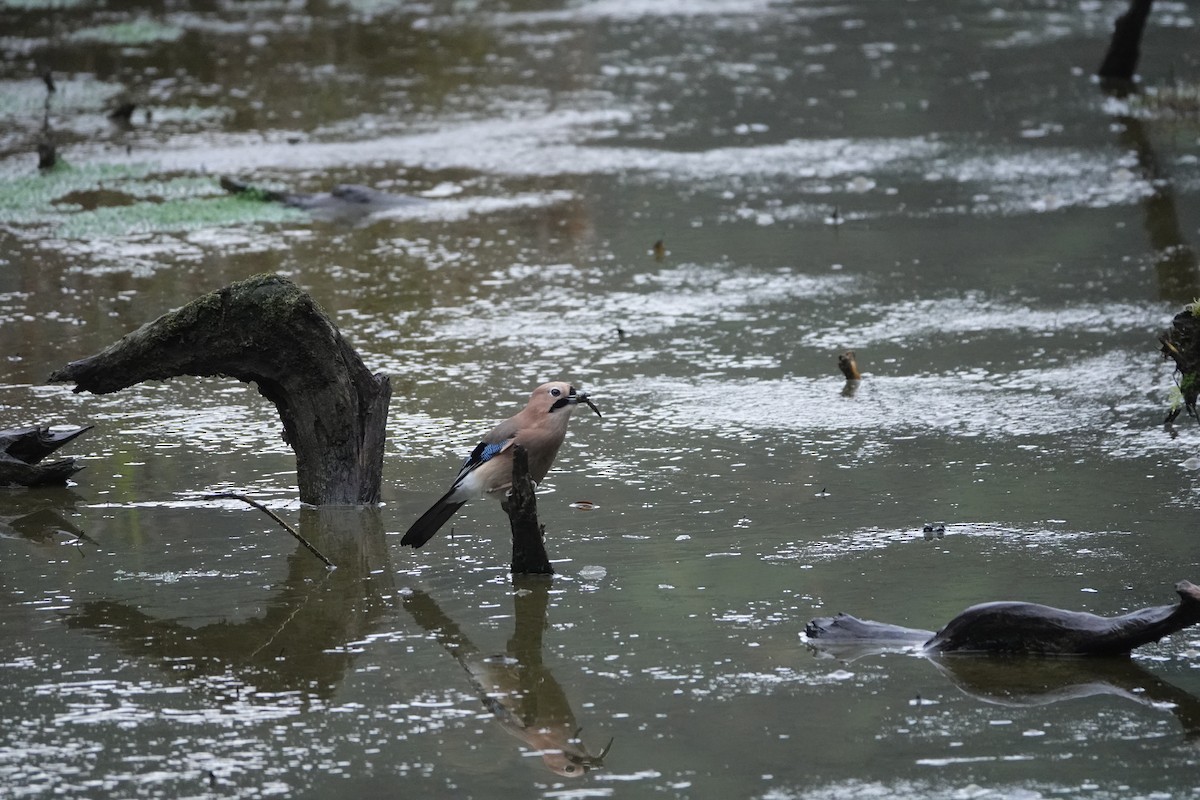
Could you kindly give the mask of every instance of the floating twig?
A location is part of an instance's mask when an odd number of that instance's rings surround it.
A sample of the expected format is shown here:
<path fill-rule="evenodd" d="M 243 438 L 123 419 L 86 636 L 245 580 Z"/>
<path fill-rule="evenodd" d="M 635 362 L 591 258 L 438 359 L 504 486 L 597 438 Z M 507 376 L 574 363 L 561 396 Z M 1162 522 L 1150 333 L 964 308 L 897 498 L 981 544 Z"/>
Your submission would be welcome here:
<path fill-rule="evenodd" d="M 286 530 L 306 548 L 323 562 L 329 569 L 337 569 L 335 565 L 314 546 L 297 531 L 286 522 L 264 505 L 246 496 L 235 493 L 219 493 L 206 495 L 205 499 L 232 499 L 244 502 L 258 509 L 266 514 Z"/>

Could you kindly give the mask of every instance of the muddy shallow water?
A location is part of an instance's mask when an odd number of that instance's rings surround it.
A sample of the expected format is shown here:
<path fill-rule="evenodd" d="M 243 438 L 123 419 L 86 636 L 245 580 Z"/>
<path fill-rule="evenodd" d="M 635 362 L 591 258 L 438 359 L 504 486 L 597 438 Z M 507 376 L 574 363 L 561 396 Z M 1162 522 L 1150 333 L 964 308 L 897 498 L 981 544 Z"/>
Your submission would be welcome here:
<path fill-rule="evenodd" d="M 1174 381 L 1156 353 L 1158 332 L 1200 292 L 1200 125 L 1154 100 L 1176 81 L 1197 81 L 1195 8 L 1157 3 L 1144 43 L 1140 97 L 1112 98 L 1091 77 L 1122 4 L 693 2 L 467 3 L 230 3 L 129 5 L 0 3 L 0 426 L 95 424 L 69 451 L 87 465 L 67 489 L 0 493 L 0 780 L 11 797 L 441 796 L 474 797 L 1183 797 L 1199 793 L 1200 633 L 1182 632 L 1120 664 L 932 661 L 907 655 L 814 654 L 800 635 L 808 618 L 837 611 L 930 629 L 979 600 L 1022 599 L 1109 614 L 1170 602 L 1177 579 L 1200 580 L 1196 543 L 1198 425 L 1162 426 Z M 274 411 L 250 386 L 185 378 L 96 397 L 45 382 L 56 366 L 98 351 L 147 320 L 227 283 L 268 270 L 289 276 L 319 300 L 366 362 L 394 382 L 381 508 L 308 510 L 296 501 L 294 462 Z M 421 552 L 399 547 L 400 534 L 441 491 L 480 433 L 518 408 L 533 385 L 560 376 L 592 394 L 606 416 L 579 415 L 538 501 L 559 578 L 515 593 L 508 577 L 507 525 L 494 504 L 472 503 Z M 347 182 L 418 200 L 345 216 L 229 196 L 217 183 L 224 174 L 270 189 L 317 194 Z M 228 488 L 253 495 L 287 518 L 342 566 L 331 574 L 260 513 L 203 495 Z M 867 377 L 852 391 L 837 372 L 836 355 L 853 348 Z M 48 131 L 64 164 L 39 175 L 35 144 Z M 127 126 L 105 116 L 122 99 L 138 104 Z"/>

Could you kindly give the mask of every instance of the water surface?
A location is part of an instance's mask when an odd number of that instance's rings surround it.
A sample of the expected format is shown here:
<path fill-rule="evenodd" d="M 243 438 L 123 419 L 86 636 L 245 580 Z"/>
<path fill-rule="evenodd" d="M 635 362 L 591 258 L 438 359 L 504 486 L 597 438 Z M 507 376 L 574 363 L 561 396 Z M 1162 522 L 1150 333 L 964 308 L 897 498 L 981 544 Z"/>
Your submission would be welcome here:
<path fill-rule="evenodd" d="M 1196 423 L 1163 428 L 1173 376 L 1157 355 L 1157 335 L 1199 291 L 1200 127 L 1139 99 L 1107 96 L 1092 77 L 1121 4 L 700 2 L 206 4 L 125 8 L 86 2 L 0 5 L 0 405 L 3 426 L 95 424 L 68 449 L 87 465 L 67 489 L 0 495 L 0 779 L 13 797 L 459 796 L 464 797 L 1182 797 L 1196 794 L 1200 635 L 1182 632 L 1118 665 L 935 662 L 910 655 L 815 654 L 800 635 L 808 618 L 838 611 L 931 629 L 980 600 L 1022 599 L 1109 614 L 1170 602 L 1175 581 L 1200 578 L 1194 542 Z M 393 379 L 383 506 L 377 509 L 306 509 L 296 501 L 294 462 L 273 409 L 248 385 L 180 378 L 95 397 L 45 383 L 50 372 L 203 293 L 262 271 L 283 273 L 314 295 L 370 366 Z M 507 525 L 494 504 L 474 503 L 421 552 L 399 547 L 399 536 L 438 494 L 483 430 L 518 409 L 534 384 L 564 377 L 597 399 L 605 419 L 580 414 L 538 501 L 558 579 L 515 591 L 508 574 Z M 217 183 L 223 174 L 271 189 L 316 193 L 349 182 L 419 200 L 349 219 L 228 196 Z M 1196 76 L 1194 9 L 1158 3 L 1146 34 L 1141 95 Z M 262 514 L 205 494 L 240 490 L 270 505 L 341 565 L 332 574 Z M 48 127 L 65 165 L 39 175 L 34 145 Z M 835 367 L 841 351 L 855 349 L 866 379 L 848 388 Z M 127 126 L 106 113 L 126 97 L 138 104 Z"/>

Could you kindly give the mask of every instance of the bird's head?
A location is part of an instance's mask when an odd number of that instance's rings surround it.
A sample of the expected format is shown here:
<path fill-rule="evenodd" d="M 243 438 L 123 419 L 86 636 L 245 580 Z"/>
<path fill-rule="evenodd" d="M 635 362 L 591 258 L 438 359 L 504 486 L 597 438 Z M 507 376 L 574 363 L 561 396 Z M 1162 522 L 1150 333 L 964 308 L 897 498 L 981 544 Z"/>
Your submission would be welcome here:
<path fill-rule="evenodd" d="M 575 388 L 566 382 L 556 381 L 544 384 L 535 389 L 531 396 L 529 406 L 539 411 L 554 413 L 564 409 L 569 413 L 574 405 L 582 402 L 594 411 L 598 416 L 602 416 L 598 408 L 590 399 L 586 393 L 577 392 Z"/>

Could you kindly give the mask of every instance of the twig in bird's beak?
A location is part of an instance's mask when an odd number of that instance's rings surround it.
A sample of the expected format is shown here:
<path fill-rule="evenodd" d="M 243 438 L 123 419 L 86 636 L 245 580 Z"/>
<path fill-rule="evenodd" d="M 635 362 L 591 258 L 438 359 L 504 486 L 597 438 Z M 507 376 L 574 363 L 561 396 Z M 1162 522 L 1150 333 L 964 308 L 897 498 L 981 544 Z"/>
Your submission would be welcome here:
<path fill-rule="evenodd" d="M 587 405 L 590 409 L 594 411 L 599 418 L 603 418 L 601 412 L 591 399 L 585 394 L 580 392 L 577 396 L 577 402 L 581 402 Z"/>

